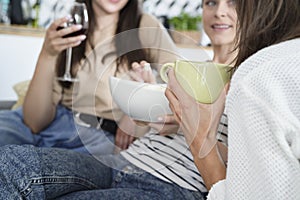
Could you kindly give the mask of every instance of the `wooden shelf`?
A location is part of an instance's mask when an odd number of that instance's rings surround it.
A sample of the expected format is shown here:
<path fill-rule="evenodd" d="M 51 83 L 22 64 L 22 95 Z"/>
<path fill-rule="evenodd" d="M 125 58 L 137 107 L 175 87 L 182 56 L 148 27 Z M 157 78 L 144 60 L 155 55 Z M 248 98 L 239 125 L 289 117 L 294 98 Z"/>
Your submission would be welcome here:
<path fill-rule="evenodd" d="M 23 36 L 40 37 L 44 37 L 45 33 L 45 29 L 41 28 L 34 28 L 26 26 L 20 25 L 10 25 L 0 24 L 0 34 L 5 34 L 16 35 Z"/>

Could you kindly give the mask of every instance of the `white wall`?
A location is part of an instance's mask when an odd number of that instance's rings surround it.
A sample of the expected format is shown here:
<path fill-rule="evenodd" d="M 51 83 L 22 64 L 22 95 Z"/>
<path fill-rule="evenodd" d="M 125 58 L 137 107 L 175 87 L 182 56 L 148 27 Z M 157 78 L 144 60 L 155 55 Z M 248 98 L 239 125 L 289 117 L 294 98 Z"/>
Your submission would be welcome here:
<path fill-rule="evenodd" d="M 31 78 L 33 74 L 38 55 L 43 43 L 43 38 L 39 37 L 20 36 L 14 35 L 10 35 L 0 34 L 0 69 L 1 73 L 0 78 L 0 100 L 16 100 L 17 96 L 13 90 L 13 85 L 21 81 L 27 80 Z"/>

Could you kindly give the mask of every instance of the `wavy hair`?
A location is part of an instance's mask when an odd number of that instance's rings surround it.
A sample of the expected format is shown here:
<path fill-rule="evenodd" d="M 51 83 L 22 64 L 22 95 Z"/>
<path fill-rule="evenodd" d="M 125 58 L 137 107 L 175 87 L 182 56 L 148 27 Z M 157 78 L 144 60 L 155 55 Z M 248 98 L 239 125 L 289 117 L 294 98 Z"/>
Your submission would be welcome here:
<path fill-rule="evenodd" d="M 300 0 L 236 0 L 236 7 L 238 19 L 238 28 L 237 32 L 238 40 L 237 45 L 238 53 L 235 68 L 241 64 L 247 58 L 261 49 L 268 46 L 292 39 L 300 37 Z"/>

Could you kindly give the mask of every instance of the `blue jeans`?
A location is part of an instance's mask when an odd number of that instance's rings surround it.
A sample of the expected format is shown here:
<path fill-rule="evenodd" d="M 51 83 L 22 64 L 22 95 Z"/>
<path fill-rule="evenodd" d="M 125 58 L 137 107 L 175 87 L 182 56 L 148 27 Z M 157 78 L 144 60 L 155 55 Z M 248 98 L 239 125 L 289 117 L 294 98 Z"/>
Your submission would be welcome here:
<path fill-rule="evenodd" d="M 0 112 L 0 147 L 9 144 L 30 144 L 39 147 L 51 147 L 64 148 L 83 153 L 92 154 L 96 153 L 99 154 L 111 154 L 114 150 L 114 136 L 109 132 L 93 128 L 89 128 L 75 124 L 72 111 L 60 105 L 57 106 L 56 115 L 52 123 L 38 134 L 33 134 L 29 128 L 24 124 L 22 108 L 14 110 L 6 110 Z"/>
<path fill-rule="evenodd" d="M 198 192 L 188 190 L 177 185 L 165 182 L 142 170 L 132 165 L 124 158 L 120 155 L 112 155 L 96 158 L 89 155 L 80 154 L 75 152 L 62 149 L 52 148 L 39 148 L 27 145 L 22 146 L 14 145 L 10 145 L 0 148 L 0 199 L 10 200 L 11 199 L 29 199 L 33 200 L 52 199 L 123 199 L 146 199 L 153 200 L 160 199 L 181 200 L 206 199 Z M 107 159 L 109 166 L 105 165 L 100 160 L 104 161 Z"/>

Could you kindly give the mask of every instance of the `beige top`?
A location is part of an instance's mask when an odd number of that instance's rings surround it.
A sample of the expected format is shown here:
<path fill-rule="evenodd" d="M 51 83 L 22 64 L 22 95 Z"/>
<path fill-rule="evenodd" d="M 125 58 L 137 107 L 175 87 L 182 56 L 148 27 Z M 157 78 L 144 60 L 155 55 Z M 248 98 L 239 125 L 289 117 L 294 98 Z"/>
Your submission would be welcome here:
<path fill-rule="evenodd" d="M 115 50 L 113 42 L 113 38 L 102 42 L 95 47 L 93 52 L 90 52 L 87 56 L 88 59 L 81 65 L 77 74 L 80 82 L 73 84 L 72 88 L 68 89 L 64 89 L 59 85 L 57 81 L 54 81 L 54 92 L 53 99 L 55 104 L 61 103 L 63 105 L 73 110 L 102 117 L 119 121 L 123 114 L 113 102 L 109 86 L 109 77 L 114 76 L 126 79 L 130 79 L 126 72 L 127 66 L 117 72 L 116 71 L 116 55 L 112 54 Z M 139 31 L 140 40 L 143 48 L 147 48 L 147 52 L 155 63 L 162 64 L 168 62 L 173 62 L 177 56 L 176 47 L 169 35 L 167 31 L 155 17 L 144 13 L 141 19 L 140 28 L 131 31 Z M 130 36 L 132 32 L 128 31 L 121 35 Z M 152 66 L 156 66 L 153 63 Z"/>

